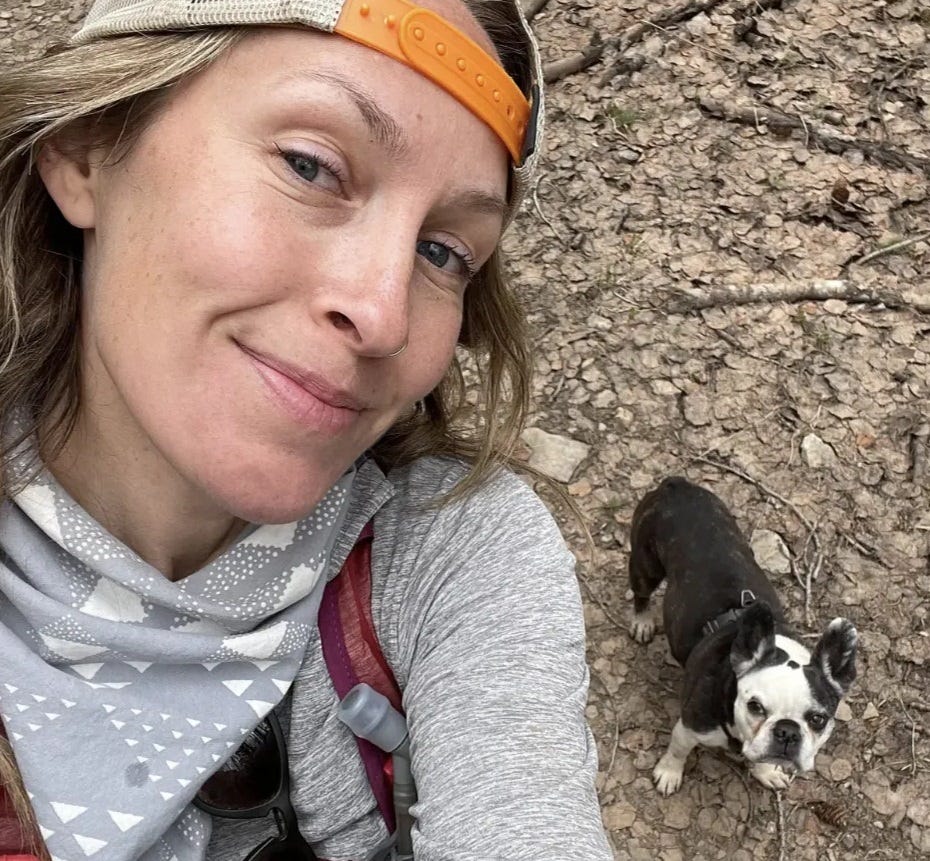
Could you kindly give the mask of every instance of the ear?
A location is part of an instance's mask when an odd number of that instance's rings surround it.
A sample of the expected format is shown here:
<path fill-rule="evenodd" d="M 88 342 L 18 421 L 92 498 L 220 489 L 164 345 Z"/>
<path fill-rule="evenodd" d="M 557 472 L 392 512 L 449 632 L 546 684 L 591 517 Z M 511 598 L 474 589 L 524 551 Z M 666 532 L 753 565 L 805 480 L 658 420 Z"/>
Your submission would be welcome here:
<path fill-rule="evenodd" d="M 737 634 L 731 649 L 730 660 L 737 677 L 743 676 L 767 653 L 775 649 L 775 632 L 774 617 L 768 604 L 758 600 L 748 608 L 739 619 Z"/>
<path fill-rule="evenodd" d="M 811 660 L 811 665 L 820 668 L 841 697 L 845 695 L 851 686 L 856 676 L 855 662 L 858 637 L 856 629 L 849 621 L 843 618 L 836 618 L 827 627 L 814 649 Z"/>
<path fill-rule="evenodd" d="M 94 228 L 96 220 L 96 208 L 98 169 L 90 160 L 89 148 L 61 147 L 53 141 L 42 146 L 37 159 L 38 170 L 48 192 L 67 221 L 75 227 L 81 229 Z"/>

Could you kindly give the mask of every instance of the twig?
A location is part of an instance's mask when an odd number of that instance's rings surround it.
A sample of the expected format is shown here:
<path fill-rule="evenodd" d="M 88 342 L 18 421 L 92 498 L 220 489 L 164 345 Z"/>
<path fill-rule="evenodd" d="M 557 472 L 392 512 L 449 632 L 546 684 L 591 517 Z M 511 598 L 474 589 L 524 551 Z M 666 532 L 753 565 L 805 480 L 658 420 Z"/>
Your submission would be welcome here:
<path fill-rule="evenodd" d="M 786 861 L 787 858 L 785 818 L 781 791 L 775 791 L 777 811 L 777 829 L 779 841 L 779 861 Z"/>
<path fill-rule="evenodd" d="M 549 0 L 527 0 L 524 6 L 524 16 L 528 22 L 532 22 L 537 15 L 545 9 L 549 2 Z"/>
<path fill-rule="evenodd" d="M 626 632 L 628 627 L 619 622 L 611 613 L 603 602 L 595 592 L 584 574 L 579 571 L 577 576 L 580 581 L 591 598 L 599 607 L 604 612 L 605 616 L 618 630 Z"/>
<path fill-rule="evenodd" d="M 910 771 L 912 775 L 916 775 L 918 769 L 916 751 L 916 737 L 917 725 L 906 708 L 900 693 L 896 693 L 898 701 L 905 716 L 911 725 L 911 760 Z"/>
<path fill-rule="evenodd" d="M 541 173 L 534 184 L 531 197 L 536 211 L 541 220 L 552 230 L 555 236 L 564 247 L 566 247 L 566 243 L 561 235 L 544 213 L 541 207 L 538 197 L 538 192 L 539 186 L 543 178 Z"/>
<path fill-rule="evenodd" d="M 868 546 L 853 536 L 838 528 L 837 533 L 863 556 L 882 565 L 883 567 L 888 568 L 888 565 L 881 556 L 876 548 Z"/>
<path fill-rule="evenodd" d="M 773 109 L 755 106 L 745 107 L 725 103 L 707 96 L 701 96 L 698 100 L 700 107 L 711 116 L 740 124 L 755 126 L 760 122 L 770 128 L 783 130 L 802 129 L 807 131 L 811 140 L 827 151 L 840 154 L 849 149 L 857 149 L 867 157 L 880 164 L 898 169 L 916 169 L 930 177 L 930 159 L 860 138 L 832 134 L 817 128 L 809 122 Z"/>
<path fill-rule="evenodd" d="M 563 59 L 546 64 L 543 68 L 544 82 L 552 83 L 570 75 L 584 70 L 597 63 L 610 43 L 602 40 L 599 31 L 595 31 L 588 46 L 581 51 Z"/>
<path fill-rule="evenodd" d="M 805 599 L 804 604 L 805 621 L 809 628 L 813 626 L 813 620 L 810 609 L 812 590 L 812 582 L 818 578 L 823 562 L 823 554 L 816 539 L 816 530 L 819 523 L 815 523 L 806 540 L 801 553 L 802 558 L 807 558 L 808 548 L 813 541 L 815 548 L 815 556 L 813 562 L 808 564 L 804 584 Z"/>
<path fill-rule="evenodd" d="M 895 253 L 922 241 L 930 239 L 930 229 L 919 234 L 879 248 L 859 258 L 850 261 L 845 265 L 861 265 L 883 256 Z"/>
<path fill-rule="evenodd" d="M 605 781 L 612 771 L 619 743 L 620 729 L 620 719 L 616 718 L 612 751 L 608 766 L 605 775 Z"/>
<path fill-rule="evenodd" d="M 725 754 L 721 759 L 737 776 L 741 781 L 745 790 L 747 798 L 748 810 L 746 822 L 747 824 L 751 822 L 754 816 L 754 804 L 751 790 L 748 781 L 745 776 L 744 769 L 735 764 Z"/>
<path fill-rule="evenodd" d="M 911 482 L 918 485 L 922 484 L 927 471 L 927 451 L 930 440 L 930 423 L 923 423 L 911 431 L 909 445 L 911 463 L 910 478 Z"/>
<path fill-rule="evenodd" d="M 597 63 L 608 49 L 616 49 L 621 56 L 600 81 L 601 86 L 607 85 L 619 73 L 630 70 L 629 60 L 622 55 L 656 29 L 664 29 L 688 20 L 721 4 L 726 0 L 688 0 L 676 7 L 652 19 L 641 21 L 627 28 L 618 35 L 602 40 L 599 33 L 595 33 L 589 45 L 583 50 L 561 60 L 555 61 L 544 66 L 544 78 L 547 83 L 552 83 L 570 75 L 584 70 Z"/>
<path fill-rule="evenodd" d="M 738 39 L 745 39 L 750 33 L 754 32 L 758 23 L 755 14 L 771 9 L 781 9 L 783 4 L 784 0 L 750 0 L 746 8 L 738 12 L 734 9 L 733 18 L 743 18 L 734 28 L 734 36 Z"/>
<path fill-rule="evenodd" d="M 872 305 L 883 305 L 888 308 L 913 310 L 918 313 L 930 314 L 930 296 L 922 295 L 916 290 L 896 292 L 857 285 L 847 280 L 829 279 L 803 283 L 779 282 L 744 285 L 725 285 L 708 289 L 686 288 L 677 288 L 671 301 L 666 307 L 671 313 L 679 313 L 710 308 L 779 302 L 791 303 L 832 299 L 840 299 L 848 302 Z"/>

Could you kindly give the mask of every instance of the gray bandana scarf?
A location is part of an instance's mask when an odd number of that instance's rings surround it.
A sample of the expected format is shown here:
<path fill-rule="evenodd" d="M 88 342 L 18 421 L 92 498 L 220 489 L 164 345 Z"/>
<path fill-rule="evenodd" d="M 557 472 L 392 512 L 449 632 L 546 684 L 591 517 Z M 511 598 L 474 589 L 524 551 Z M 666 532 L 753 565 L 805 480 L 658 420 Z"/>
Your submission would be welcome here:
<path fill-rule="evenodd" d="M 239 746 L 242 740 L 284 696 L 295 677 L 315 624 L 330 556 L 344 518 L 354 471 L 342 477 L 307 518 L 296 523 L 253 527 L 212 563 L 177 583 L 168 580 L 100 526 L 44 471 L 11 501 L 0 504 L 0 712 L 50 854 L 57 861 L 202 861 L 210 834 L 210 819 L 190 804 L 198 788 Z"/>

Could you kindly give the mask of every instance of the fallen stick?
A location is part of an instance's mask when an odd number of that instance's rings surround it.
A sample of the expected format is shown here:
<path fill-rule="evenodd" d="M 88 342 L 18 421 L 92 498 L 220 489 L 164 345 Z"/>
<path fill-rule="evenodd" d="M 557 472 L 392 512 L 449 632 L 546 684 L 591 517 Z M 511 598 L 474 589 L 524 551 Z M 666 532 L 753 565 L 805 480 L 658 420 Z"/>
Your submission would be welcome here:
<path fill-rule="evenodd" d="M 588 68 L 599 61 L 607 49 L 617 49 L 621 55 L 657 29 L 664 29 L 688 20 L 721 4 L 726 0 L 687 0 L 667 12 L 649 20 L 641 21 L 627 28 L 618 35 L 602 40 L 596 33 L 590 44 L 583 50 L 563 59 L 548 64 L 543 68 L 545 81 L 551 83 Z M 627 67 L 621 58 L 604 76 L 599 83 L 602 87 Z"/>
<path fill-rule="evenodd" d="M 927 472 L 928 444 L 930 444 L 930 423 L 923 423 L 911 431 L 909 445 L 910 450 L 911 468 L 910 480 L 913 484 L 922 485 Z"/>
<path fill-rule="evenodd" d="M 580 52 L 573 54 L 568 57 L 547 64 L 543 67 L 544 81 L 549 84 L 586 69 L 598 62 L 610 41 L 602 41 L 599 31 L 595 31 L 588 46 Z"/>
<path fill-rule="evenodd" d="M 730 104 L 702 95 L 698 100 L 700 108 L 713 117 L 740 124 L 752 126 L 759 130 L 766 126 L 773 129 L 788 130 L 802 129 L 805 134 L 805 145 L 815 142 L 826 151 L 841 154 L 849 149 L 856 149 L 875 162 L 894 168 L 905 169 L 916 169 L 930 177 L 930 159 L 863 139 L 827 133 L 799 115 L 792 116 L 770 108 L 752 106 L 746 107 Z"/>
<path fill-rule="evenodd" d="M 907 309 L 926 314 L 930 313 L 930 296 L 921 294 L 915 290 L 907 290 L 896 292 L 884 289 L 862 287 L 845 280 L 816 280 L 811 282 L 793 283 L 767 283 L 744 285 L 727 285 L 702 289 L 686 287 L 676 288 L 674 296 L 666 306 L 666 310 L 676 313 L 682 313 L 710 308 L 779 302 L 823 301 L 829 299 L 839 299 L 847 302 L 874 305 L 880 304 L 893 309 Z"/>
<path fill-rule="evenodd" d="M 912 236 L 879 248 L 856 259 L 851 260 L 847 265 L 861 265 L 883 256 L 895 253 L 922 241 L 930 239 L 930 229 L 914 236 Z"/>

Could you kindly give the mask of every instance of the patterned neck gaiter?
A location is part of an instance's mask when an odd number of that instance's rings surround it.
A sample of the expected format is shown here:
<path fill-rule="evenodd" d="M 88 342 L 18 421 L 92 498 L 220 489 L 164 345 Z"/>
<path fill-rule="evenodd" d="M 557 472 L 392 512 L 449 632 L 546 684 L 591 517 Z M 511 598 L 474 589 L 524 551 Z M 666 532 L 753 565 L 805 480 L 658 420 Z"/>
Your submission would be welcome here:
<path fill-rule="evenodd" d="M 62 861 L 93 857 L 94 861 L 202 861 L 210 834 L 210 818 L 190 805 L 197 790 L 289 690 L 314 629 L 332 549 L 344 520 L 354 469 L 341 478 L 306 519 L 291 524 L 250 527 L 218 558 L 180 582 L 171 582 L 107 532 L 70 498 L 46 470 L 0 509 L 0 713 L 51 856 Z M 12 463 L 12 475 L 25 466 L 26 447 Z"/>

